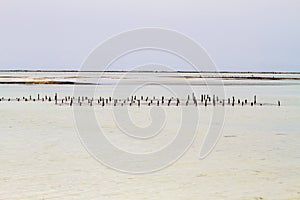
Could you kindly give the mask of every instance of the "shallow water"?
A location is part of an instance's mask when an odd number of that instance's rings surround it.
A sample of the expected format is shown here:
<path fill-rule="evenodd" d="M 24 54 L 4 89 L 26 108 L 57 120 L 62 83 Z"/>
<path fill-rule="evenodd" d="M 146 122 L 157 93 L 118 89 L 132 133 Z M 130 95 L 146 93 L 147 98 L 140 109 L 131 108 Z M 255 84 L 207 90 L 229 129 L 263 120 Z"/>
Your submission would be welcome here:
<path fill-rule="evenodd" d="M 0 199 L 183 199 L 300 199 L 300 123 L 300 88 L 299 81 L 292 81 L 292 84 L 281 84 L 282 81 L 272 81 L 280 84 L 265 84 L 271 82 L 264 80 L 261 84 L 253 86 L 248 84 L 256 80 L 239 80 L 237 84 L 224 86 L 226 97 L 234 96 L 251 100 L 256 94 L 259 102 L 276 104 L 274 106 L 234 107 L 229 106 L 225 107 L 225 117 L 222 135 L 212 152 L 203 160 L 198 159 L 204 137 L 209 127 L 214 107 L 196 107 L 199 111 L 199 125 L 193 145 L 177 162 L 162 170 L 152 173 L 140 175 L 121 173 L 104 166 L 96 160 L 85 150 L 78 136 L 72 108 L 68 106 L 57 106 L 52 102 L 0 102 Z M 166 115 L 166 123 L 162 131 L 157 137 L 144 141 L 135 140 L 122 134 L 114 120 L 112 107 L 95 107 L 95 114 L 101 126 L 112 143 L 128 151 L 134 151 L 147 152 L 155 150 L 167 144 L 174 136 L 180 126 L 180 109 L 186 108 L 162 107 Z M 0 85 L 0 96 L 13 97 L 44 95 L 53 95 L 57 92 L 61 96 L 73 95 L 74 86 L 68 85 L 5 85 Z M 151 124 L 150 107 L 133 107 L 128 110 L 131 119 L 139 126 L 144 127 Z M 161 85 L 149 85 L 137 91 L 137 95 L 161 96 L 170 91 L 169 85 L 167 90 Z M 102 85 L 97 87 L 95 96 L 107 96 L 112 95 L 116 85 Z M 188 85 L 176 85 L 176 80 L 172 80 L 174 84 L 171 88 L 184 98 L 188 93 Z M 118 85 L 120 92 L 113 94 L 119 97 L 127 97 L 132 85 Z M 209 92 L 209 88 L 202 85 L 190 86 L 196 94 Z M 95 86 L 79 85 L 79 90 L 84 92 Z M 278 99 L 283 106 L 276 106 Z M 89 107 L 82 107 L 83 112 Z"/>

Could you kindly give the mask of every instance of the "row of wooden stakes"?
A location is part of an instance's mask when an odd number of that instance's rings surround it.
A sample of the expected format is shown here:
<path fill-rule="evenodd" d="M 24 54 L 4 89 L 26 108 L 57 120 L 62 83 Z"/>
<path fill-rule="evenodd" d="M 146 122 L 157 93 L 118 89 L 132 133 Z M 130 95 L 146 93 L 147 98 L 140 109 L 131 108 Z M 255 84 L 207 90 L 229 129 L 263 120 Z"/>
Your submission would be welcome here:
<path fill-rule="evenodd" d="M 128 97 L 124 99 L 116 99 L 112 97 L 105 98 L 103 97 L 96 98 L 92 98 L 84 96 L 77 97 L 65 96 L 62 98 L 58 98 L 58 94 L 56 93 L 53 97 L 46 95 L 42 97 L 39 93 L 35 99 L 30 95 L 29 97 L 15 98 L 0 98 L 0 102 L 3 101 L 19 101 L 48 102 L 53 102 L 57 105 L 68 105 L 70 106 L 77 105 L 81 106 L 86 105 L 92 106 L 97 105 L 104 107 L 105 106 L 137 106 L 139 107 L 144 105 L 149 106 L 182 106 L 180 105 L 191 106 L 189 105 L 198 106 L 202 105 L 205 106 L 211 105 L 213 106 L 220 105 L 224 106 L 227 105 L 233 106 L 237 105 L 244 106 L 248 105 L 252 106 L 259 105 L 276 105 L 280 106 L 282 102 L 278 101 L 277 104 L 263 103 L 258 103 L 256 94 L 255 96 L 254 94 L 252 102 L 247 99 L 237 99 L 233 96 L 230 98 L 222 99 L 215 95 L 201 94 L 198 99 L 193 92 L 193 95 L 188 95 L 186 99 L 181 99 L 173 97 L 169 98 L 162 96 L 158 98 L 154 96 L 151 98 L 147 96 L 134 96 Z"/>

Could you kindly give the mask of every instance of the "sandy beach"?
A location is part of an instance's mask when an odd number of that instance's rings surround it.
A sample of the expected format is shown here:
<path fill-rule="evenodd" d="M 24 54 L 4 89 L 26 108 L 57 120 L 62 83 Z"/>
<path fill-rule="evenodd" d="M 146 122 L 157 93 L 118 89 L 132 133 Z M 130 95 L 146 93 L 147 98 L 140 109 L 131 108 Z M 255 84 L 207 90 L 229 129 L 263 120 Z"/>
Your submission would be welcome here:
<path fill-rule="evenodd" d="M 271 79 L 255 80 L 250 79 L 236 80 L 232 79 L 225 81 L 224 88 L 227 97 L 236 96 L 250 99 L 257 94 L 259 102 L 271 103 L 271 106 L 226 106 L 223 130 L 220 139 L 211 153 L 204 159 L 199 159 L 200 149 L 205 135 L 211 123 L 211 116 L 215 108 L 202 106 L 194 107 L 200 112 L 199 123 L 195 140 L 190 148 L 177 162 L 157 172 L 139 175 L 121 173 L 103 165 L 91 156 L 82 145 L 77 132 L 73 109 L 69 106 L 59 106 L 51 102 L 9 102 L 5 101 L 0 102 L 0 200 L 27 199 L 231 199 L 253 200 L 264 199 L 293 200 L 300 199 L 300 92 L 300 81 L 296 79 L 272 80 L 272 76 L 299 78 L 299 74 L 263 74 Z M 115 123 L 112 113 L 112 107 L 94 107 L 95 114 L 110 141 L 121 148 L 130 151 L 139 151 L 146 152 L 155 150 L 168 143 L 178 128 L 177 123 L 180 116 L 180 109 L 188 109 L 184 107 L 162 107 L 166 115 L 166 123 L 160 135 L 147 141 L 137 141 L 123 135 Z M 13 98 L 32 95 L 53 95 L 57 92 L 62 96 L 73 95 L 74 85 L 30 84 L 0 84 L 0 97 L 9 97 Z M 15 72 L 2 72 L 0 81 L 27 81 L 31 83 L 38 78 L 48 77 L 47 81 L 75 80 L 73 73 L 58 75 L 26 74 L 26 78 Z M 138 126 L 147 126 L 151 121 L 149 114 L 151 108 L 145 107 L 129 107 L 130 115 Z M 115 73 L 106 77 L 103 84 L 97 88 L 97 95 L 110 96 L 120 73 Z M 171 83 L 179 90 L 184 86 L 180 77 L 169 77 L 158 73 L 150 80 L 159 82 L 164 79 L 164 84 Z M 195 77 L 190 79 L 192 87 L 197 95 L 207 91 L 202 79 Z M 138 94 L 162 96 L 164 90 L 152 85 L 143 90 Z M 131 74 L 132 80 L 126 80 L 130 85 L 139 83 L 141 79 L 145 80 L 149 76 L 144 74 L 138 76 Z M 89 82 L 96 79 L 86 74 L 79 82 Z M 91 85 L 81 85 L 83 91 Z M 282 106 L 276 106 L 279 99 Z M 184 75 L 195 76 L 193 73 Z M 13 75 L 18 77 L 4 77 Z M 88 109 L 87 105 L 81 109 Z"/>

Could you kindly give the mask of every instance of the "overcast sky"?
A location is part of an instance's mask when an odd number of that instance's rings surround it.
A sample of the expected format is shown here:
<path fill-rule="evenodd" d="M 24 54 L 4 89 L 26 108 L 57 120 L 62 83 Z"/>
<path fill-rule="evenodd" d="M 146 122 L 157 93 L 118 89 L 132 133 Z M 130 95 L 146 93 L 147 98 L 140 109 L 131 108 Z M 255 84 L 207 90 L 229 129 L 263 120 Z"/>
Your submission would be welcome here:
<path fill-rule="evenodd" d="M 161 27 L 176 30 L 194 39 L 206 49 L 220 70 L 255 71 L 300 71 L 300 0 L 250 0 L 246 1 L 240 0 L 186 0 L 182 1 L 170 0 L 111 0 L 107 1 L 77 0 L 0 0 L 0 69 L 78 69 L 90 51 L 107 38 L 120 32 L 141 27 Z"/>

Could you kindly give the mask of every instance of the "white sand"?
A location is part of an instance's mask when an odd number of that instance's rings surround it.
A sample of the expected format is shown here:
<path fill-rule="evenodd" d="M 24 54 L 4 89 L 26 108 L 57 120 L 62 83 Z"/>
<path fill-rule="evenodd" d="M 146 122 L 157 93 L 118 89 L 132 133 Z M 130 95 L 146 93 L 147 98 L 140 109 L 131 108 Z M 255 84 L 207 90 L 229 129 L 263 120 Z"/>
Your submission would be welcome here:
<path fill-rule="evenodd" d="M 227 107 L 223 134 L 213 152 L 205 160 L 199 160 L 200 146 L 204 135 L 208 127 L 209 118 L 212 108 L 200 108 L 201 117 L 200 126 L 196 140 L 189 151 L 173 165 L 160 171 L 144 175 L 130 175 L 117 172 L 104 166 L 90 156 L 80 143 L 75 127 L 72 110 L 68 107 L 55 106 L 51 103 L 34 103 L 0 102 L 0 199 L 6 200 L 13 199 L 136 199 L 261 199 L 300 199 L 300 101 L 299 86 L 263 86 L 259 87 L 227 87 L 225 92 L 229 95 L 251 96 L 255 92 L 265 101 L 271 101 L 276 103 L 279 98 L 284 106 L 278 107 L 274 106 L 238 108 Z M 1 96 L 8 93 L 12 96 L 38 92 L 45 93 L 60 91 L 67 95 L 71 93 L 71 87 L 67 86 L 59 88 L 52 86 L 11 86 L 1 85 Z M 123 137 L 119 138 L 115 136 L 119 131 L 114 124 L 110 114 L 110 108 L 97 108 L 96 113 L 99 119 L 105 118 L 102 122 L 105 130 L 111 133 L 112 139 L 123 148 L 135 150 L 132 144 Z M 169 120 L 176 120 L 176 108 L 166 108 Z M 171 134 L 177 128 L 171 124 L 165 128 L 165 135 Z M 139 109 L 131 108 L 133 116 L 144 112 L 146 108 Z M 147 125 L 147 116 L 137 124 Z M 157 148 L 157 143 L 153 143 L 149 148 Z M 163 143 L 170 138 L 166 137 L 160 141 Z"/>

